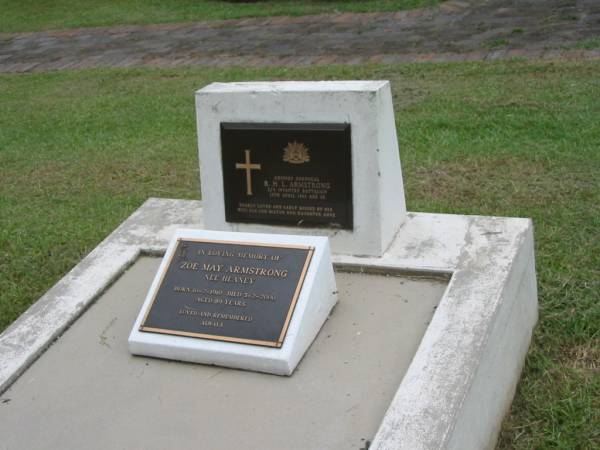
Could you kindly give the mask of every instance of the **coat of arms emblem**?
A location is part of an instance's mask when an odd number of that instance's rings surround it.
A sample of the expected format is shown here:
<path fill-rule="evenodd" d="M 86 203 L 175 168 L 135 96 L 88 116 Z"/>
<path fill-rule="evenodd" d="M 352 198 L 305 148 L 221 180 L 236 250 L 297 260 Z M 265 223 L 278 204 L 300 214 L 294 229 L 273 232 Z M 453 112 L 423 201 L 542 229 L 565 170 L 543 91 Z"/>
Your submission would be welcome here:
<path fill-rule="evenodd" d="M 309 150 L 303 143 L 299 143 L 296 141 L 288 144 L 284 149 L 283 157 L 283 161 L 294 164 L 300 164 L 305 163 L 310 161 Z"/>

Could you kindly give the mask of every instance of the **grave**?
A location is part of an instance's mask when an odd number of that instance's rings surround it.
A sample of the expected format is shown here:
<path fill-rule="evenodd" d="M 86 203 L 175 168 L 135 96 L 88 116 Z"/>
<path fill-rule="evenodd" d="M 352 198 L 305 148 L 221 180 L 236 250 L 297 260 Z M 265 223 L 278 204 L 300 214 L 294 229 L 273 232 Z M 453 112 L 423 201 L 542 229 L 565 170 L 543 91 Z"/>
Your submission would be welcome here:
<path fill-rule="evenodd" d="M 153 448 L 372 449 L 440 449 L 493 448 L 503 415 L 509 407 L 538 315 L 532 225 L 529 219 L 417 213 L 406 213 L 390 91 L 388 82 L 291 82 L 214 84 L 199 90 L 196 97 L 203 201 L 149 199 L 0 336 L 0 434 L 5 448 Z M 226 361 L 205 360 L 206 348 L 234 356 L 241 346 L 278 352 L 291 342 L 294 319 L 299 330 L 307 327 L 301 308 L 294 310 L 286 339 L 259 338 L 275 344 L 271 347 L 219 340 L 215 335 L 201 337 L 139 332 L 140 326 L 182 331 L 175 322 L 161 323 L 149 311 L 166 265 L 159 258 L 185 255 L 176 238 L 214 239 L 219 237 L 258 244 L 265 241 L 315 246 L 329 238 L 338 302 L 325 323 L 314 321 L 298 362 L 281 364 L 292 376 L 260 373 L 256 357 L 246 371 L 226 367 Z M 194 341 L 203 344 L 202 359 L 186 359 L 221 365 L 183 363 L 180 343 Z M 157 346 L 178 341 L 155 358 L 131 355 L 128 340 L 132 346 Z M 324 250 L 323 267 L 330 267 Z"/>

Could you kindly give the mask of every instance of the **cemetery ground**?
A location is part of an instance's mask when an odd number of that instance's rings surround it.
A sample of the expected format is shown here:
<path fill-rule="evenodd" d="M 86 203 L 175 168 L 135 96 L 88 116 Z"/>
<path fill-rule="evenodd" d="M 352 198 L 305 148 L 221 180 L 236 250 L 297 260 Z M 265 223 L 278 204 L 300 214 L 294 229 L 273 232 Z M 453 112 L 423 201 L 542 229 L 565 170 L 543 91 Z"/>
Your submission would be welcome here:
<path fill-rule="evenodd" d="M 498 448 L 546 448 L 593 449 L 600 445 L 600 287 L 599 282 L 600 174 L 600 61 L 557 62 L 507 61 L 491 63 L 365 65 L 306 68 L 271 68 L 105 69 L 0 76 L 0 274 L 0 330 L 5 328 L 149 197 L 200 198 L 193 91 L 213 81 L 280 79 L 385 79 L 391 80 L 409 211 L 530 217 L 534 220 L 540 308 L 540 318 L 514 403 L 503 426 Z"/>

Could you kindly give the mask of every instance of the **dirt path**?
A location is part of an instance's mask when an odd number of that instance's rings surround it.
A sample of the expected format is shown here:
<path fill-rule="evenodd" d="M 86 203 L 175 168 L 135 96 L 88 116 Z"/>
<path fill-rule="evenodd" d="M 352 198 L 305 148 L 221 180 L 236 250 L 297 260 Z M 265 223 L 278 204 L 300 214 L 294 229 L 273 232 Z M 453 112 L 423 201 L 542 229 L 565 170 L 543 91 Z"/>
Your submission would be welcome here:
<path fill-rule="evenodd" d="M 0 34 L 0 72 L 9 73 L 100 67 L 119 67 L 142 66 L 166 67 L 203 65 L 212 66 L 242 65 L 247 66 L 274 65 L 351 64 L 368 62 L 484 60 L 518 57 L 537 58 L 600 58 L 600 0 L 472 0 L 444 2 L 437 8 L 391 13 L 356 14 L 333 14 L 297 17 L 281 17 L 140 26 L 125 26 L 28 33 Z"/>

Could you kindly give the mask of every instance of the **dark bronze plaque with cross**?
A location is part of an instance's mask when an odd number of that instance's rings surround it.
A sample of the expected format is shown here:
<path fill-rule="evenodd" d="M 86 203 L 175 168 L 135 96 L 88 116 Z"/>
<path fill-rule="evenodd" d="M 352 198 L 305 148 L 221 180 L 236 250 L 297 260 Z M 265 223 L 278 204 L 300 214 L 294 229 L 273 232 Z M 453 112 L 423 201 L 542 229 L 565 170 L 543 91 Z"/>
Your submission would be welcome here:
<path fill-rule="evenodd" d="M 321 227 L 353 229 L 351 151 L 351 130 L 349 124 L 295 124 L 221 123 L 221 138 L 226 221 L 231 222 L 259 223 L 306 227 Z"/>

